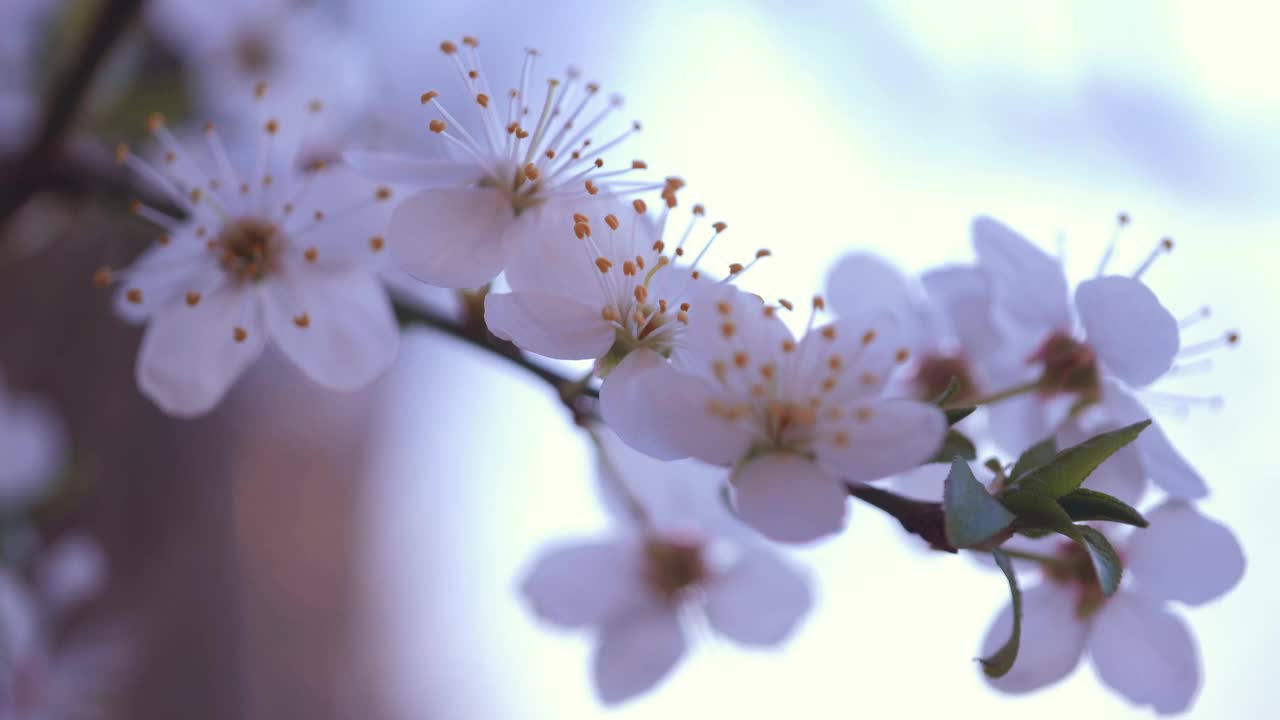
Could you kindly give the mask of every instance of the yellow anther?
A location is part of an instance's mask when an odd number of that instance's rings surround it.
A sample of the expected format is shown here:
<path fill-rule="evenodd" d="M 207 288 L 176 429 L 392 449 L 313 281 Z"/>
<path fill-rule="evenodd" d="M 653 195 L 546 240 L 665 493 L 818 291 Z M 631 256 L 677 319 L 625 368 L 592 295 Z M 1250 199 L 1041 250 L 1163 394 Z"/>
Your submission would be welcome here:
<path fill-rule="evenodd" d="M 295 324 L 298 328 L 305 328 L 309 326 L 310 322 L 309 316 L 306 312 L 294 317 L 293 320 Z"/>
<path fill-rule="evenodd" d="M 201 293 L 194 291 L 188 291 L 185 296 L 185 301 L 188 306 L 194 307 L 200 303 L 202 297 Z"/>
<path fill-rule="evenodd" d="M 642 199 L 636 198 L 632 204 L 633 208 L 637 214 L 644 214 L 647 209 L 646 203 Z"/>
<path fill-rule="evenodd" d="M 247 331 L 242 327 L 237 326 L 233 330 L 233 338 L 235 342 L 240 343 L 245 341 L 247 337 Z"/>
<path fill-rule="evenodd" d="M 613 264 L 608 260 L 602 257 L 597 257 L 594 263 L 601 273 L 607 273 L 611 268 Z"/>
<path fill-rule="evenodd" d="M 421 104 L 426 104 L 440 95 L 437 91 L 431 90 L 421 94 L 420 99 Z"/>
<path fill-rule="evenodd" d="M 429 122 L 428 126 L 430 131 L 437 134 L 441 133 L 446 129 L 447 125 L 444 121 L 438 119 L 434 119 Z"/>
<path fill-rule="evenodd" d="M 581 240 L 591 236 L 590 226 L 585 222 L 579 222 L 574 225 L 574 233 L 577 238 Z"/>
<path fill-rule="evenodd" d="M 385 246 L 385 239 L 381 236 L 374 236 L 369 239 L 369 244 L 371 251 L 376 253 L 382 251 Z"/>
<path fill-rule="evenodd" d="M 611 230 L 617 230 L 619 227 L 619 222 L 616 216 L 612 214 L 607 214 L 604 219 L 606 224 L 608 225 Z"/>
<path fill-rule="evenodd" d="M 642 303 L 646 302 L 648 297 L 648 292 L 646 287 L 642 285 L 637 285 L 634 290 L 634 295 L 637 302 Z"/>
<path fill-rule="evenodd" d="M 313 247 L 308 247 L 304 252 L 304 257 L 307 262 L 311 263 L 315 263 L 318 258 L 318 252 L 317 248 Z"/>

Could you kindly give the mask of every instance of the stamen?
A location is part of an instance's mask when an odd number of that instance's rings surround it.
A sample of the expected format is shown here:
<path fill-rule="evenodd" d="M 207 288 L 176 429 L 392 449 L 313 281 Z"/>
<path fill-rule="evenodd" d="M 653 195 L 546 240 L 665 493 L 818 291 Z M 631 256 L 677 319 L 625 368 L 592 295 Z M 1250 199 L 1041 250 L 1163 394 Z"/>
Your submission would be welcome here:
<path fill-rule="evenodd" d="M 1129 217 L 1127 213 L 1122 212 L 1117 215 L 1115 228 L 1097 268 L 1096 276 L 1102 276 L 1111 260 L 1118 242 L 1120 234 L 1129 223 Z"/>
<path fill-rule="evenodd" d="M 1132 277 L 1139 280 L 1160 255 L 1171 252 L 1174 246 L 1173 240 L 1167 237 L 1161 239 L 1157 245 L 1134 272 Z"/>
<path fill-rule="evenodd" d="M 1210 306 L 1206 305 L 1199 308 L 1191 314 L 1179 320 L 1178 326 L 1180 330 L 1186 329 L 1205 319 L 1209 318 L 1212 313 Z"/>

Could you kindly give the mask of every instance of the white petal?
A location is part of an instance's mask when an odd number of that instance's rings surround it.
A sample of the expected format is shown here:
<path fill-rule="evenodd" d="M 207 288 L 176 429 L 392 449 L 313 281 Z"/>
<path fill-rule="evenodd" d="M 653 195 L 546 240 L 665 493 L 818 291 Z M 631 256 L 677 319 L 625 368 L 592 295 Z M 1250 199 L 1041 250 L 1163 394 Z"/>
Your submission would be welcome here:
<path fill-rule="evenodd" d="M 474 163 L 457 162 L 433 159 L 394 152 L 350 150 L 343 154 L 344 160 L 354 169 L 370 179 L 410 185 L 416 189 L 459 188 L 469 187 L 485 175 Z"/>
<path fill-rule="evenodd" d="M 209 275 L 221 272 L 209 258 L 205 249 L 205 241 L 184 230 L 175 234 L 167 245 L 156 245 L 148 249 L 131 264 L 122 278 L 113 304 L 118 315 L 132 323 L 141 323 L 158 313 L 181 303 L 187 292 L 206 292 L 216 278 Z M 139 290 L 138 303 L 128 299 L 131 290 Z"/>
<path fill-rule="evenodd" d="M 0 568 L 0 638 L 4 638 L 0 658 L 0 669 L 5 671 L 5 682 L 10 680 L 8 662 L 13 656 L 25 654 L 42 642 L 39 616 L 35 602 L 24 584 L 7 570 Z"/>
<path fill-rule="evenodd" d="M 972 224 L 972 240 L 980 265 L 988 275 L 1003 310 L 1019 322 L 1038 329 L 1053 330 L 1071 330 L 1071 321 L 1067 283 L 1061 263 L 997 220 L 987 217 L 977 217 Z"/>
<path fill-rule="evenodd" d="M 192 417 L 208 412 L 218 403 L 247 366 L 259 356 L 266 338 L 253 288 L 224 287 L 205 295 L 194 308 L 183 303 L 157 314 L 146 328 L 137 359 L 136 374 L 140 390 L 166 413 L 177 417 Z M 243 342 L 234 341 L 235 327 L 242 327 L 248 334 Z"/>
<path fill-rule="evenodd" d="M 590 217 L 597 233 L 593 240 L 608 259 L 618 264 L 636 254 L 609 253 L 610 238 L 625 233 L 610 233 L 603 225 L 603 217 L 611 212 L 622 218 L 635 215 L 629 204 L 603 193 L 586 201 L 574 198 L 572 202 L 552 201 L 524 212 L 508 232 L 509 255 L 504 277 L 513 291 L 550 292 L 577 300 L 587 305 L 603 306 L 605 294 L 600 285 L 600 274 L 594 263 L 595 258 L 573 233 L 573 214 L 579 213 Z M 658 288 L 650 286 L 651 295 L 663 297 L 654 291 Z M 655 277 L 665 274 L 662 270 Z"/>
<path fill-rule="evenodd" d="M 808 578 L 782 560 L 777 554 L 765 548 L 745 547 L 742 556 L 723 574 L 716 578 L 709 589 L 705 609 L 711 626 L 726 637 L 744 645 L 761 646 L 777 645 L 789 637 L 812 607 L 813 600 Z"/>
<path fill-rule="evenodd" d="M 489 293 L 485 299 L 485 320 L 491 332 L 500 338 L 509 340 L 524 350 L 551 358 L 568 360 L 600 358 L 608 352 L 615 339 L 614 326 L 602 319 L 600 308 L 594 309 L 575 300 L 546 292 L 519 291 L 505 294 Z"/>
<path fill-rule="evenodd" d="M 500 191 L 489 189 L 437 189 L 419 192 L 401 201 L 392 214 L 387 233 L 393 255 L 412 275 L 429 284 L 451 288 L 469 288 L 482 286 L 502 271 L 505 258 L 504 232 L 515 222 L 509 202 Z"/>
<path fill-rule="evenodd" d="M 1209 493 L 1202 477 L 1175 449 L 1159 425 L 1154 423 L 1147 427 L 1133 444 L 1141 458 L 1147 477 L 1173 497 L 1183 499 L 1200 499 Z M 1152 418 L 1151 413 L 1122 385 L 1114 379 L 1106 378 L 1103 382 L 1103 407 L 1113 420 L 1121 426 Z"/>
<path fill-rule="evenodd" d="M 1019 654 L 1010 672 L 999 679 L 986 678 L 992 686 L 1004 692 L 1019 693 L 1034 691 L 1059 681 L 1071 673 L 1081 658 L 1089 632 L 1089 625 L 1078 618 L 1076 612 L 1078 594 L 1070 587 L 1045 582 L 1023 592 L 1023 619 Z M 1006 605 L 991 626 L 983 643 L 983 656 L 989 656 L 1005 643 L 1012 628 L 1012 605 Z"/>
<path fill-rule="evenodd" d="M 87 535 L 73 534 L 64 537 L 42 553 L 37 568 L 36 581 L 43 601 L 56 612 L 67 610 L 86 601 L 101 591 L 105 585 L 107 574 L 106 556 L 100 545 Z"/>
<path fill-rule="evenodd" d="M 819 437 L 814 445 L 820 464 L 834 476 L 848 481 L 861 482 L 880 478 L 919 466 L 933 456 L 941 445 L 947 426 L 945 415 L 935 405 L 909 400 L 873 400 L 845 409 L 847 419 L 840 423 L 819 423 Z"/>
<path fill-rule="evenodd" d="M 4 458 L 0 465 L 0 505 L 14 507 L 34 500 L 53 483 L 60 465 L 64 461 L 65 443 L 62 425 L 50 405 L 39 399 L 22 395 L 6 395 L 0 386 L 0 458 Z"/>
<path fill-rule="evenodd" d="M 931 502 L 942 502 L 944 483 L 950 469 L 950 463 L 927 463 L 886 478 L 883 487 L 911 498 Z"/>
<path fill-rule="evenodd" d="M 641 583 L 642 569 L 638 560 L 639 550 L 634 543 L 623 541 L 600 542 L 555 547 L 541 553 L 521 582 L 520 591 L 535 615 L 550 623 L 564 627 L 599 626 L 643 604 L 646 590 Z"/>
<path fill-rule="evenodd" d="M 1132 386 L 1139 387 L 1149 384 L 1169 371 L 1179 348 L 1179 332 L 1176 320 L 1146 285 L 1135 279 L 1119 276 L 1107 276 L 1086 281 L 1078 286 L 1075 297 L 1076 307 L 1085 330 L 1087 341 L 1098 354 L 1106 369 Z"/>
<path fill-rule="evenodd" d="M 1032 393 L 1013 397 L 988 406 L 989 426 L 993 438 L 998 445 L 1013 456 L 1054 434 L 1056 428 L 1067 415 L 1070 403 L 1069 398 L 1045 398 Z"/>
<path fill-rule="evenodd" d="M 313 381 L 331 389 L 349 391 L 368 385 L 390 367 L 398 352 L 400 332 L 385 290 L 373 274 L 364 268 L 327 269 L 302 267 L 280 277 L 267 288 L 265 317 L 271 336 L 287 357 Z M 295 320 L 305 313 L 307 320 L 306 327 L 299 326 Z"/>
<path fill-rule="evenodd" d="M 658 459 L 671 460 L 692 457 L 715 464 L 730 465 L 743 457 L 752 439 L 750 428 L 743 422 L 731 423 L 707 411 L 712 398 L 710 385 L 701 378 L 678 371 L 654 351 L 642 348 L 631 351 L 605 379 L 600 392 L 601 413 L 608 424 L 621 439 L 633 448 Z"/>
<path fill-rule="evenodd" d="M 926 328 L 921 309 L 922 304 L 912 292 L 906 279 L 898 269 L 877 255 L 857 252 L 842 257 L 827 275 L 827 301 L 839 316 L 883 312 L 892 314 L 904 330 L 906 343 L 914 348 L 922 338 L 918 337 Z"/>
<path fill-rule="evenodd" d="M 670 608 L 655 606 L 617 618 L 602 630 L 595 653 L 593 671 L 596 690 L 601 701 L 609 705 L 617 704 L 649 690 L 667 675 L 685 653 L 686 642 L 675 613 Z"/>
<path fill-rule="evenodd" d="M 1199 605 L 1220 597 L 1238 584 L 1245 571 L 1245 558 L 1239 542 L 1228 527 L 1201 514 L 1189 503 L 1174 500 L 1166 502 L 1145 515 L 1151 527 L 1135 530 L 1130 537 L 1126 550 L 1126 563 L 1142 594 L 1162 600 L 1175 600 L 1192 605 Z"/>
<path fill-rule="evenodd" d="M 742 519 L 767 537 L 780 542 L 804 543 L 838 532 L 844 527 L 848 492 L 840 482 L 825 472 L 814 462 L 794 454 L 771 453 L 753 459 L 737 469 L 731 478 L 735 508 Z"/>
<path fill-rule="evenodd" d="M 984 355 L 998 347 L 1001 341 L 992 318 L 993 295 L 987 275 L 976 267 L 949 265 L 924 273 L 921 280 L 929 300 L 939 313 L 947 319 L 949 325 L 965 354 L 981 364 Z"/>
<path fill-rule="evenodd" d="M 1158 714 L 1178 713 L 1188 708 L 1200 685 L 1199 659 L 1195 642 L 1183 621 L 1157 602 L 1138 593 L 1120 592 L 1108 600 L 1098 612 L 1089 646 L 1095 669 L 1100 680 L 1135 704 L 1152 706 Z"/>

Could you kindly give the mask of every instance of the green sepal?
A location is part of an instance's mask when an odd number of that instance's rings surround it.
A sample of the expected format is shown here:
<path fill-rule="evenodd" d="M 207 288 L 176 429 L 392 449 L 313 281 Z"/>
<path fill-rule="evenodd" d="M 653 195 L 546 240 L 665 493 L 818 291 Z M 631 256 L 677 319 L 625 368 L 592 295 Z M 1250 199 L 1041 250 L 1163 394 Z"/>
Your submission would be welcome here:
<path fill-rule="evenodd" d="M 1116 430 L 1101 434 L 1056 454 L 1051 460 L 1030 470 L 1022 477 L 1015 476 L 1011 483 L 1012 487 L 1034 494 L 1059 498 L 1077 489 L 1098 466 L 1113 454 L 1136 439 L 1140 432 L 1152 423 L 1149 419 Z"/>
<path fill-rule="evenodd" d="M 1120 559 L 1106 537 L 1100 532 L 1086 525 L 1076 525 L 1078 536 L 1076 540 L 1089 554 L 1103 594 L 1108 597 L 1112 596 L 1119 587 L 1123 571 Z"/>
<path fill-rule="evenodd" d="M 1150 524 L 1135 508 L 1110 495 L 1081 487 L 1058 499 L 1058 503 L 1075 522 L 1088 521 L 1110 521 L 1145 528 Z"/>
<path fill-rule="evenodd" d="M 950 471 L 944 483 L 944 529 L 948 542 L 956 548 L 965 548 L 978 546 L 991 540 L 1009 528 L 1017 518 L 998 501 L 992 497 L 982 483 L 977 480 L 966 462 L 957 457 L 952 462 Z"/>
<path fill-rule="evenodd" d="M 993 678 L 1003 677 L 1012 668 L 1019 652 L 1022 615 L 1022 597 L 1011 561 L 1005 553 L 998 548 L 991 551 L 993 558 L 1006 577 L 1010 589 L 1012 610 L 1012 626 L 1010 636 L 1002 646 L 990 656 L 978 659 L 986 675 Z"/>
<path fill-rule="evenodd" d="M 1075 524 L 1065 509 L 1054 499 L 1049 496 L 1017 490 L 1000 494 L 1000 501 L 1018 517 L 1019 524 L 1028 529 L 1051 530 L 1071 539 L 1087 551 L 1104 595 L 1111 596 L 1118 587 L 1122 572 L 1120 560 L 1106 538 L 1099 532 L 1088 526 Z"/>
<path fill-rule="evenodd" d="M 1029 471 L 1044 465 L 1051 461 L 1058 453 L 1056 438 L 1051 436 L 1026 450 L 1018 459 L 1012 469 L 1010 477 L 1015 480 L 1024 475 Z"/>

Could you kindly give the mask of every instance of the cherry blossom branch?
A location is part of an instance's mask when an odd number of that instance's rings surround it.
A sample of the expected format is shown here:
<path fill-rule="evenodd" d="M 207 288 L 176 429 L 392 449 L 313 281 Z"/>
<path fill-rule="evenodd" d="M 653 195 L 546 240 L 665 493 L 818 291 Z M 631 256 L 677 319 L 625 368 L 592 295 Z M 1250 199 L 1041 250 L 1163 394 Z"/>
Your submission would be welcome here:
<path fill-rule="evenodd" d="M 111 49 L 130 24 L 144 0 L 110 0 L 103 4 L 97 17 L 87 32 L 80 49 L 51 90 L 39 128 L 28 147 L 6 173 L 7 180 L 0 188 L 0 226 L 35 193 L 58 176 L 54 169 L 64 137 L 89 91 L 94 77 Z"/>
<path fill-rule="evenodd" d="M 557 391 L 563 404 L 572 412 L 576 423 L 585 427 L 596 418 L 596 401 L 599 392 L 583 380 L 567 377 L 533 362 L 513 343 L 498 338 L 489 332 L 482 315 L 473 310 L 461 321 L 414 303 L 407 302 L 397 297 L 394 301 L 394 309 L 400 325 L 422 325 L 444 333 L 454 338 L 490 352 L 512 362 L 545 382 Z"/>
<path fill-rule="evenodd" d="M 947 541 L 944 526 L 944 511 L 941 503 L 913 500 L 868 484 L 858 483 L 846 483 L 846 488 L 851 496 L 877 508 L 898 520 L 905 531 L 919 536 L 935 549 L 954 553 L 958 550 Z"/>

